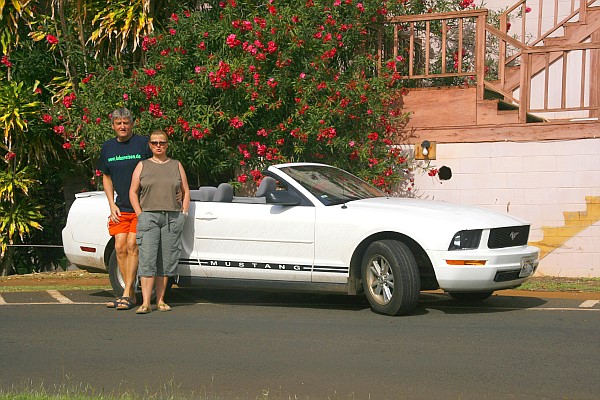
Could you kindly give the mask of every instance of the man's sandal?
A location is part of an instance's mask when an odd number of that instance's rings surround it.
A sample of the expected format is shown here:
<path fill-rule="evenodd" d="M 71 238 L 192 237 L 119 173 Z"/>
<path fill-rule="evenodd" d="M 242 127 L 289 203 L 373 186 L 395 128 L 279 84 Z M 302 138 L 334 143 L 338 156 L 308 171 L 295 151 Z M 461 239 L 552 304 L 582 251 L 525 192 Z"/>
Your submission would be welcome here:
<path fill-rule="evenodd" d="M 160 303 L 156 305 L 158 310 L 163 312 L 166 311 L 171 311 L 171 308 L 168 304 L 164 303 Z"/>
<path fill-rule="evenodd" d="M 117 308 L 117 307 L 119 303 L 122 298 L 123 297 L 118 297 L 106 303 L 106 307 L 109 308 Z"/>
<path fill-rule="evenodd" d="M 131 310 L 136 304 L 132 298 L 128 297 L 121 297 L 117 302 L 117 307 L 116 305 L 117 310 Z"/>
<path fill-rule="evenodd" d="M 149 306 L 143 305 L 142 305 L 136 310 L 136 314 L 147 314 L 151 312 L 152 310 Z"/>

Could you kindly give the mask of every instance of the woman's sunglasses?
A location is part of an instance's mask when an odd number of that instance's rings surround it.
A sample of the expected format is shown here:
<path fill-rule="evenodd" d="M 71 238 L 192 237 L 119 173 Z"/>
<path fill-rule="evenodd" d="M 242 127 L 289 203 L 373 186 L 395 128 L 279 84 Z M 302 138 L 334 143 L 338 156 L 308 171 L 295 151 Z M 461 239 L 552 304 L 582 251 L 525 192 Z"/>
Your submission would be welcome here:
<path fill-rule="evenodd" d="M 167 142 L 165 141 L 150 141 L 150 145 L 151 144 L 154 146 L 159 146 L 157 145 L 166 146 L 167 144 Z"/>

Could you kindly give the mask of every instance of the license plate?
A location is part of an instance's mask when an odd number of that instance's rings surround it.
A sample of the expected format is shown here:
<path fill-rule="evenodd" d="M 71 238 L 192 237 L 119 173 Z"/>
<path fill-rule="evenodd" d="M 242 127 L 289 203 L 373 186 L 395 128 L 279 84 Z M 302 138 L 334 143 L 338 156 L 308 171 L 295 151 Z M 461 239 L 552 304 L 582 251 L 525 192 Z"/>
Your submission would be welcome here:
<path fill-rule="evenodd" d="M 533 274 L 534 271 L 536 266 L 536 260 L 531 258 L 525 258 L 521 260 L 521 269 L 519 275 L 519 277 L 527 277 Z"/>

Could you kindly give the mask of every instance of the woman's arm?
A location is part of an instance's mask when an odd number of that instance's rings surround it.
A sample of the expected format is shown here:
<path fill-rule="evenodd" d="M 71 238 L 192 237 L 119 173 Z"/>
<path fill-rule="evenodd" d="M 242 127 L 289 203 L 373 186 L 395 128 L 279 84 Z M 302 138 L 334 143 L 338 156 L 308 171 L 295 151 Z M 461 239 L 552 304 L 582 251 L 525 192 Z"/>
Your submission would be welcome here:
<path fill-rule="evenodd" d="M 139 200 L 140 177 L 143 167 L 142 162 L 139 162 L 136 167 L 133 173 L 132 178 L 131 184 L 129 192 L 129 196 L 131 204 L 137 216 L 139 216 L 142 212 Z"/>
<path fill-rule="evenodd" d="M 189 211 L 190 199 L 190 190 L 185 171 L 181 163 L 179 161 L 179 170 L 181 178 L 181 190 L 183 195 L 182 208 L 182 212 L 187 215 Z"/>

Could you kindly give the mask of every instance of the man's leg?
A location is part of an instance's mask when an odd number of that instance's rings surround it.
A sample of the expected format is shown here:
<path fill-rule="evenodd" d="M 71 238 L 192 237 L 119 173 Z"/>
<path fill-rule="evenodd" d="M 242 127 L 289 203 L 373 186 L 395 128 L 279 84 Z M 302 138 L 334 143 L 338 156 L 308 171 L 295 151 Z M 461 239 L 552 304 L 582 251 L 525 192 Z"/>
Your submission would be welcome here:
<path fill-rule="evenodd" d="M 126 255 L 124 264 L 126 268 L 121 270 L 125 285 L 123 297 L 130 297 L 134 305 L 136 303 L 134 283 L 136 279 L 138 266 L 138 255 L 139 257 L 138 247 L 136 241 L 136 232 L 130 232 L 125 236 Z M 119 267 L 121 268 L 121 264 L 119 260 Z"/>

